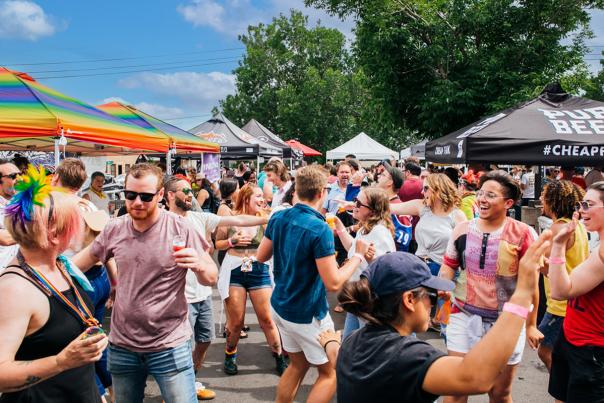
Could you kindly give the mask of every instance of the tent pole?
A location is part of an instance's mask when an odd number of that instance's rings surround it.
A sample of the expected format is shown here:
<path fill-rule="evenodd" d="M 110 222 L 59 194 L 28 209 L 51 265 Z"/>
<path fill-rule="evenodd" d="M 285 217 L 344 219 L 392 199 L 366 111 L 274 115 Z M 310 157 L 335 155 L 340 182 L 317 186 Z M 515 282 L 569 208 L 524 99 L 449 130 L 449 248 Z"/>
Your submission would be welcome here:
<path fill-rule="evenodd" d="M 60 152 L 59 141 L 59 137 L 55 137 L 54 140 L 54 158 L 55 164 L 54 162 L 55 168 L 56 169 L 57 168 L 60 162 Z"/>
<path fill-rule="evenodd" d="M 172 171 L 171 162 L 172 164 L 171 157 L 171 150 L 170 148 L 166 154 L 166 172 L 168 175 L 172 175 Z"/>

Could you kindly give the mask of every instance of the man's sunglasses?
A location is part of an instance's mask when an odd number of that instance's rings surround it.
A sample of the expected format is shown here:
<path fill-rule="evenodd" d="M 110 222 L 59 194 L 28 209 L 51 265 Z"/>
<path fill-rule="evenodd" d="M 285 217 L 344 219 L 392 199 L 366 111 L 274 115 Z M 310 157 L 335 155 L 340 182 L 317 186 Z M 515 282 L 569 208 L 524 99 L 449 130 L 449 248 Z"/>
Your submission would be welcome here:
<path fill-rule="evenodd" d="M 356 208 L 366 207 L 367 209 L 371 210 L 371 208 L 367 205 L 362 203 L 359 199 L 355 197 L 353 200 L 353 201 L 355 204 Z"/>
<path fill-rule="evenodd" d="M 582 210 L 583 211 L 588 211 L 592 208 L 600 208 L 604 207 L 604 206 L 598 206 L 590 205 L 589 202 L 585 201 L 580 201 L 582 202 L 576 202 L 575 205 L 575 210 L 578 212 Z"/>
<path fill-rule="evenodd" d="M 185 188 L 180 190 L 187 196 L 193 193 L 193 190 L 190 188 Z"/>
<path fill-rule="evenodd" d="M 13 174 L 5 175 L 0 175 L 3 177 L 9 178 L 13 180 L 14 180 L 21 174 L 19 173 L 11 173 Z"/>
<path fill-rule="evenodd" d="M 132 201 L 136 200 L 138 196 L 142 202 L 151 202 L 153 199 L 157 194 L 157 192 L 153 193 L 138 192 L 130 191 L 127 190 L 123 192 L 126 200 Z"/>

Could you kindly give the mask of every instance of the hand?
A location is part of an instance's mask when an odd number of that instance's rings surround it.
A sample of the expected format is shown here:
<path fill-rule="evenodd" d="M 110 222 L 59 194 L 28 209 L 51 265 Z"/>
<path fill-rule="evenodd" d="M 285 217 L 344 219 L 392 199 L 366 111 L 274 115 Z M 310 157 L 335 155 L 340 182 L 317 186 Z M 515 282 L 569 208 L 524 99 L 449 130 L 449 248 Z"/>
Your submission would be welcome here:
<path fill-rule="evenodd" d="M 190 248 L 185 248 L 180 250 L 173 253 L 173 256 L 177 267 L 187 269 L 191 268 L 194 269 L 200 266 L 200 258 L 199 254 L 196 249 Z"/>
<path fill-rule="evenodd" d="M 328 329 L 328 330 L 321 332 L 317 338 L 322 348 L 326 348 L 325 347 L 329 341 L 336 341 L 339 345 L 341 342 L 341 331 L 334 332 L 334 330 L 330 329 Z"/>
<path fill-rule="evenodd" d="M 251 238 L 249 235 L 245 234 L 241 231 L 239 231 L 231 237 L 232 242 L 234 245 L 241 246 L 247 246 L 251 244 Z"/>
<path fill-rule="evenodd" d="M 108 337 L 104 334 L 100 334 L 84 339 L 81 338 L 87 333 L 85 331 L 64 348 L 56 357 L 56 361 L 59 368 L 63 371 L 70 369 L 79 367 L 100 360 L 103 350 L 108 346 Z"/>
<path fill-rule="evenodd" d="M 116 291 L 115 287 L 111 287 L 109 297 L 105 304 L 106 309 L 110 309 L 113 307 L 116 295 Z"/>
<path fill-rule="evenodd" d="M 534 351 L 538 348 L 544 337 L 544 335 L 540 332 L 536 326 L 532 325 L 526 328 L 526 338 L 529 345 Z"/>
<path fill-rule="evenodd" d="M 368 263 L 372 261 L 374 259 L 376 250 L 373 241 L 372 244 L 371 242 L 367 251 L 364 255 L 365 258 Z"/>
<path fill-rule="evenodd" d="M 369 243 L 361 239 L 357 239 L 355 242 L 355 253 L 357 253 L 364 256 L 366 255 L 369 249 Z"/>
<path fill-rule="evenodd" d="M 545 252 L 551 245 L 552 232 L 549 230 L 545 230 L 537 240 L 529 247 L 519 263 L 517 286 L 517 290 L 521 290 L 526 292 L 532 296 L 536 287 L 538 279 L 538 272 L 541 268 L 543 264 L 543 257 Z"/>
<path fill-rule="evenodd" d="M 578 224 L 579 217 L 579 213 L 575 212 L 573 215 L 573 219 L 562 228 L 555 236 L 552 241 L 554 246 L 565 246 L 570 238 L 573 234 Z"/>
<path fill-rule="evenodd" d="M 346 231 L 346 228 L 339 218 L 336 215 L 334 220 L 335 226 L 335 231 L 338 232 L 342 232 Z"/>

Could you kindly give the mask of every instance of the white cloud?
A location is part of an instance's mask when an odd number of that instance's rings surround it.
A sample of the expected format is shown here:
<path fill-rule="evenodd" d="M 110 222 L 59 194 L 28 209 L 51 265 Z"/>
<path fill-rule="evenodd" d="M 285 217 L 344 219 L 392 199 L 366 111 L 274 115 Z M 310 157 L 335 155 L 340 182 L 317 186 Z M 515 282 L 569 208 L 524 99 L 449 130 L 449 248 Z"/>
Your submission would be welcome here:
<path fill-rule="evenodd" d="M 343 21 L 336 17 L 329 16 L 324 10 L 309 7 L 305 7 L 302 0 L 270 0 L 264 8 L 256 8 L 249 0 L 190 0 L 187 4 L 178 6 L 177 11 L 182 14 L 185 20 L 191 23 L 196 27 L 208 27 L 217 32 L 230 36 L 235 36 L 245 33 L 249 25 L 257 25 L 261 23 L 268 23 L 280 14 L 289 15 L 291 9 L 301 10 L 304 14 L 309 16 L 309 21 L 312 26 L 320 20 L 322 25 L 340 30 L 350 41 L 353 37 L 354 20 L 350 18 Z"/>
<path fill-rule="evenodd" d="M 144 102 L 141 102 L 134 105 L 135 108 L 148 114 L 156 118 L 161 119 L 169 119 L 178 118 L 184 116 L 184 111 L 180 108 L 176 107 L 172 107 L 156 104 Z"/>
<path fill-rule="evenodd" d="M 93 104 L 95 105 L 99 105 L 114 102 L 118 102 L 126 105 L 130 105 L 131 103 L 127 101 L 120 97 L 107 97 L 109 98 L 105 98 L 100 101 L 99 101 Z"/>
<path fill-rule="evenodd" d="M 57 29 L 50 16 L 46 14 L 42 8 L 37 4 L 33 2 L 25 0 L 7 0 L 5 1 L 0 1 L 0 37 L 11 38 L 20 38 L 34 41 L 41 37 L 53 35 Z"/>
<path fill-rule="evenodd" d="M 162 74 L 146 72 L 148 73 L 140 73 L 119 81 L 119 85 L 125 88 L 132 89 L 143 89 L 164 98 L 176 98 L 183 103 L 185 109 L 194 108 L 199 111 L 209 111 L 212 107 L 217 105 L 219 100 L 235 92 L 235 75 L 218 72 L 202 73 L 194 72 L 182 72 Z"/>

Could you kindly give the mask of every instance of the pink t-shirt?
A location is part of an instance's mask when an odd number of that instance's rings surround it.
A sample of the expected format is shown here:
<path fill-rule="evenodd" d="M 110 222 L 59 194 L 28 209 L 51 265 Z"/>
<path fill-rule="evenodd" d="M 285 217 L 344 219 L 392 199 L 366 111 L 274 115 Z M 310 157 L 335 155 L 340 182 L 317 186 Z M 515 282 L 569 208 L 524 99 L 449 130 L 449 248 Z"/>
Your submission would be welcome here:
<path fill-rule="evenodd" d="M 188 307 L 184 292 L 187 270 L 176 267 L 172 254 L 172 240 L 177 234 L 186 237 L 186 245 L 200 251 L 207 249 L 208 245 L 199 232 L 194 230 L 189 222 L 176 214 L 161 210 L 159 220 L 144 232 L 139 232 L 134 229 L 131 216 L 127 215 L 111 220 L 93 243 L 91 253 L 103 263 L 114 257 L 118 267 L 116 296 L 111 321 L 110 342 L 118 346 L 137 352 L 154 352 L 177 346 L 189 339 L 192 333 L 188 318 Z"/>

